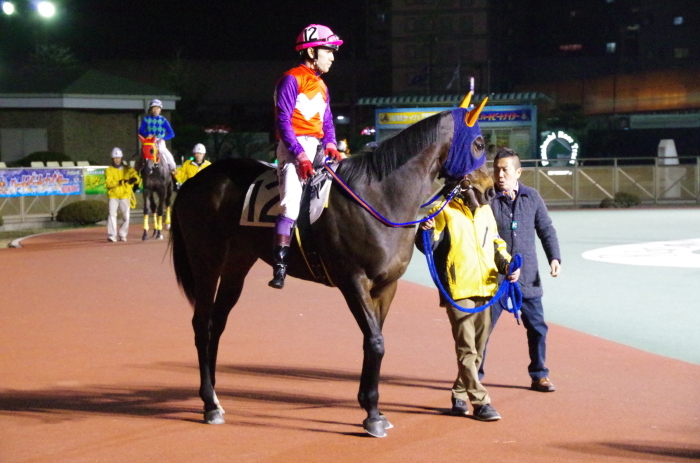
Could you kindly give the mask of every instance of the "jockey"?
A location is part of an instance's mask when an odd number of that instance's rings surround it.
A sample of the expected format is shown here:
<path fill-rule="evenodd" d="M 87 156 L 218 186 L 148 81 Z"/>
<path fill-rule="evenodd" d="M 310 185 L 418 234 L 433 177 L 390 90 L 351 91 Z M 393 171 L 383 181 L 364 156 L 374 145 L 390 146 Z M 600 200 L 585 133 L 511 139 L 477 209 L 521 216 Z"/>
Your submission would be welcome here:
<path fill-rule="evenodd" d="M 175 177 L 178 183 L 183 183 L 194 176 L 207 166 L 211 165 L 210 161 L 204 159 L 206 153 L 206 149 L 204 145 L 199 143 L 194 146 L 193 151 L 194 159 L 189 159 L 183 163 L 181 167 L 176 170 Z"/>
<path fill-rule="evenodd" d="M 156 144 L 159 153 L 167 164 L 172 175 L 176 169 L 176 165 L 173 156 L 166 146 L 165 141 L 174 138 L 175 134 L 168 121 L 160 114 L 162 110 L 162 102 L 157 99 L 153 99 L 149 105 L 148 115 L 144 117 L 139 129 L 139 134 L 144 137 L 154 135 L 156 138 Z"/>
<path fill-rule="evenodd" d="M 291 241 L 291 231 L 299 213 L 303 182 L 315 173 L 312 163 L 319 151 L 337 161 L 343 158 L 337 149 L 328 89 L 321 78 L 322 74 L 328 72 L 334 60 L 334 53 L 343 42 L 326 26 L 311 24 L 299 34 L 295 48 L 300 54 L 300 64 L 285 73 L 278 82 L 274 93 L 277 137 L 280 141 L 276 153 L 278 162 L 277 171 L 279 180 L 280 212 L 276 223 L 273 256 L 273 279 L 268 283 L 271 287 L 282 289 L 287 269 L 285 260 Z"/>

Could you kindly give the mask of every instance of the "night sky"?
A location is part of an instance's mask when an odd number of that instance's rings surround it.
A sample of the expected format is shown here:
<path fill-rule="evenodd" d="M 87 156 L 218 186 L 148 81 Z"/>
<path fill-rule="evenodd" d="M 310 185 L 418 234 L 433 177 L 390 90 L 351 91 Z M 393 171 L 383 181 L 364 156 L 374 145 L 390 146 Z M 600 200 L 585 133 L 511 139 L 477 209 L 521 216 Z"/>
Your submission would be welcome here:
<path fill-rule="evenodd" d="M 179 51 L 184 59 L 257 60 L 287 59 L 294 55 L 293 47 L 297 35 L 308 23 L 328 24 L 346 43 L 342 50 L 350 55 L 361 54 L 364 47 L 364 10 L 360 1 L 332 2 L 315 0 L 291 1 L 240 0 L 230 1 L 196 0 L 183 1 L 143 0 L 53 0 L 59 10 L 57 15 L 49 24 L 44 24 L 27 11 L 13 17 L 0 17 L 0 57 L 22 60 L 38 40 L 68 46 L 81 61 L 88 62 L 105 59 L 170 59 Z M 14 0 L 21 7 L 29 4 L 29 0 Z"/>

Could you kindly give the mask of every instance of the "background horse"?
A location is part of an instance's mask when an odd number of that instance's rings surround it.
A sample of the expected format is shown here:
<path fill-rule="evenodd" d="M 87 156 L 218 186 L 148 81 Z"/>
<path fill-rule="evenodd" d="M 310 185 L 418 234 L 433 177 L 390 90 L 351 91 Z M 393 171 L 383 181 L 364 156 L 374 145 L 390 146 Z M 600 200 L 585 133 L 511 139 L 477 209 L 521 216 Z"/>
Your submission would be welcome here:
<path fill-rule="evenodd" d="M 229 159 L 215 163 L 184 184 L 175 201 L 171 241 L 174 265 L 178 282 L 194 308 L 193 325 L 200 370 L 200 396 L 204 403 L 204 422 L 215 424 L 224 423 L 222 412 L 214 388 L 218 347 L 229 313 L 238 300 L 248 271 L 259 258 L 271 265 L 274 228 L 241 226 L 239 222 L 248 187 L 256 177 L 271 167 L 249 159 Z M 412 257 L 415 226 L 389 227 L 374 218 L 334 181 L 329 198 L 329 206 L 311 228 L 314 236 L 313 244 L 322 258 L 329 277 L 342 293 L 363 334 L 364 358 L 358 396 L 359 404 L 368 412 L 362 426 L 371 435 L 382 438 L 392 425 L 378 410 L 378 384 L 384 349 L 382 327 L 399 280 Z M 484 141 L 475 122 L 479 112 L 457 109 L 437 114 L 413 125 L 394 137 L 381 143 L 374 152 L 342 160 L 336 172 L 355 192 L 389 220 L 403 222 L 415 220 L 421 205 L 431 192 L 432 184 L 438 173 L 458 171 L 457 182 L 480 165 L 486 179 L 493 184 L 484 167 Z M 295 241 L 288 255 L 287 274 L 302 279 L 315 281 Z"/>
<path fill-rule="evenodd" d="M 141 240 L 148 240 L 149 222 L 149 214 L 153 211 L 153 237 L 157 239 L 163 239 L 162 233 L 163 225 L 163 215 L 165 211 L 165 226 L 169 231 L 171 220 L 171 199 L 174 186 L 174 182 L 166 163 L 160 160 L 155 140 L 155 136 L 143 137 L 139 135 L 142 145 L 142 155 L 137 168 L 142 178 L 144 207 L 143 220 L 144 231 Z"/>

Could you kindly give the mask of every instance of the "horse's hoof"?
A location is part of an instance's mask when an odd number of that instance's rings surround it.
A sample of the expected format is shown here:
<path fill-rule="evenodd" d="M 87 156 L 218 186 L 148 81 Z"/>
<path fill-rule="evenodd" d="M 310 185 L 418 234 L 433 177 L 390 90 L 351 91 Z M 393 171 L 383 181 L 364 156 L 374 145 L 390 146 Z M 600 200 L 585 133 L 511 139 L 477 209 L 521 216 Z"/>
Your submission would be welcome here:
<path fill-rule="evenodd" d="M 145 230 L 144 233 L 142 236 L 142 241 L 146 241 L 149 240 L 149 237 L 147 232 Z"/>
<path fill-rule="evenodd" d="M 368 418 L 363 421 L 363 427 L 365 431 L 369 434 L 374 437 L 382 438 L 387 436 L 386 428 L 384 424 L 384 420 L 380 419 L 375 420 L 371 421 Z"/>
<path fill-rule="evenodd" d="M 381 414 L 380 413 L 380 418 L 382 421 L 386 430 L 393 428 L 395 426 L 390 422 L 389 422 L 385 415 Z"/>
<path fill-rule="evenodd" d="M 205 412 L 204 415 L 204 422 L 207 424 L 224 424 L 225 421 L 220 410 L 218 408 L 213 410 Z"/>
<path fill-rule="evenodd" d="M 171 224 L 166 224 L 165 226 L 165 230 L 170 231 L 171 227 Z"/>
<path fill-rule="evenodd" d="M 162 234 L 160 233 L 158 233 L 156 237 L 156 239 L 160 240 L 164 239 Z"/>

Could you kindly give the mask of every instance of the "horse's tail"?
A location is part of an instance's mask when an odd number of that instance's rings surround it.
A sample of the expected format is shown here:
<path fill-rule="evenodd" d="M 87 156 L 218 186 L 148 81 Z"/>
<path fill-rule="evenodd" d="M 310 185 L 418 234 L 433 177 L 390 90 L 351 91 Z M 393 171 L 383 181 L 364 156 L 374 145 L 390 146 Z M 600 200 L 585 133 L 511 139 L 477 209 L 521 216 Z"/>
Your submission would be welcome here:
<path fill-rule="evenodd" d="M 171 220 L 170 242 L 169 244 L 171 248 L 174 268 L 177 281 L 191 305 L 194 306 L 195 300 L 195 282 L 194 275 L 187 253 L 185 240 L 176 213 L 174 213 Z M 177 198 L 173 209 L 175 212 L 177 204 Z"/>

